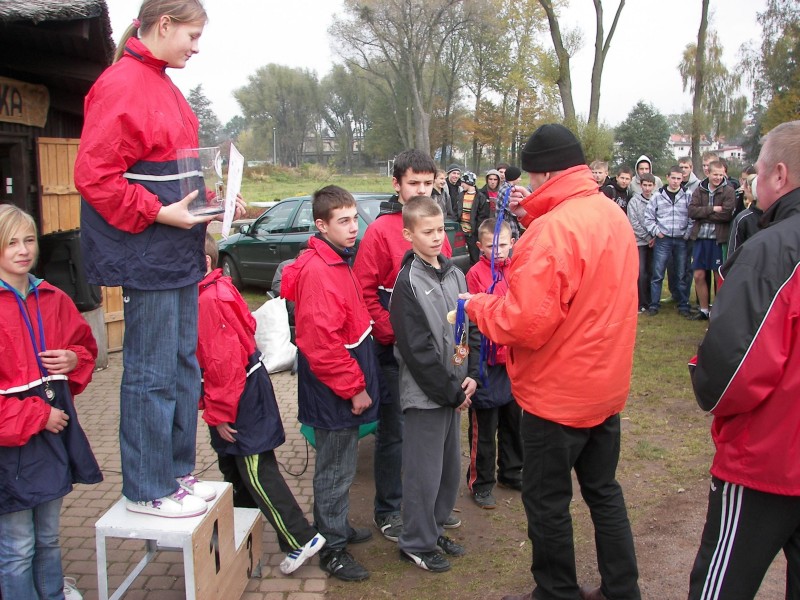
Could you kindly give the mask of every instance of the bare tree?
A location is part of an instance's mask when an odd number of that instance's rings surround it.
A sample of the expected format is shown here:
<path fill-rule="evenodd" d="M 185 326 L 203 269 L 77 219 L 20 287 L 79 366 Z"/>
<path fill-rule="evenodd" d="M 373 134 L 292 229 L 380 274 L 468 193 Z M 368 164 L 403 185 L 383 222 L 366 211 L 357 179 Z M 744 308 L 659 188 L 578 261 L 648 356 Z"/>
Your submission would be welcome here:
<path fill-rule="evenodd" d="M 595 39 L 595 50 L 591 81 L 591 91 L 588 123 L 594 126 L 598 125 L 599 113 L 601 82 L 604 63 L 623 8 L 626 0 L 620 0 L 611 26 L 606 37 L 604 33 L 602 0 L 593 0 L 596 18 Z M 557 82 L 561 97 L 565 121 L 574 122 L 576 118 L 571 84 L 570 53 L 563 39 L 557 13 L 552 0 L 538 0 L 547 15 L 551 34 L 558 63 L 559 75 Z"/>
<path fill-rule="evenodd" d="M 345 11 L 351 17 L 347 20 L 336 19 L 329 32 L 340 41 L 342 53 L 349 64 L 372 74 L 382 81 L 381 90 L 394 105 L 398 127 L 405 143 L 427 152 L 431 152 L 430 127 L 434 88 L 434 77 L 440 62 L 447 38 L 462 31 L 469 21 L 471 2 L 464 0 L 345 0 Z M 403 94 L 409 102 L 404 106 L 389 97 Z"/>
<path fill-rule="evenodd" d="M 704 82 L 707 31 L 708 27 L 708 20 L 709 0 L 701 0 L 702 4 L 701 13 L 701 18 L 696 49 L 695 64 L 694 87 L 691 140 L 691 153 L 693 161 L 693 168 L 696 173 L 702 173 L 702 158 L 699 151 L 700 139 L 702 132 L 702 126 L 703 116 L 701 111 L 705 81 Z"/>

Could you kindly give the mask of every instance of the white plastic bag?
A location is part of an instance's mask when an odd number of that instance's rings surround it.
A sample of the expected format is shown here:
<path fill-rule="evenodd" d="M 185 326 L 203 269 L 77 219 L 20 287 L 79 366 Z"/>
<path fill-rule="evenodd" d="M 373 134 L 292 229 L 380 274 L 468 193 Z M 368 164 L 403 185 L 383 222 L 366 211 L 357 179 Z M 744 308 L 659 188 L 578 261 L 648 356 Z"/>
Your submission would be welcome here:
<path fill-rule="evenodd" d="M 257 323 L 255 338 L 257 346 L 263 355 L 263 362 L 269 373 L 274 373 L 291 369 L 295 361 L 297 350 L 296 346 L 290 342 L 290 330 L 285 300 L 281 298 L 276 298 L 265 302 L 262 306 L 252 313 Z"/>

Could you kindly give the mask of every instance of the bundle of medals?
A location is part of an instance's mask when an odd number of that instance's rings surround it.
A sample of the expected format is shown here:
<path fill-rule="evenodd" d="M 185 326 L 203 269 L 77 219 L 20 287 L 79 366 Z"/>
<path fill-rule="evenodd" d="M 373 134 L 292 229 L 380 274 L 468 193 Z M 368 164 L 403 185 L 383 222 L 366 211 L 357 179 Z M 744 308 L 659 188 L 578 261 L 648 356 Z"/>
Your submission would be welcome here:
<path fill-rule="evenodd" d="M 455 312 L 454 334 L 455 346 L 455 353 L 453 354 L 452 361 L 455 366 L 461 366 L 466 359 L 469 353 L 469 347 L 467 341 L 467 334 L 465 308 L 466 300 L 459 299 L 457 302 L 457 308 Z"/>

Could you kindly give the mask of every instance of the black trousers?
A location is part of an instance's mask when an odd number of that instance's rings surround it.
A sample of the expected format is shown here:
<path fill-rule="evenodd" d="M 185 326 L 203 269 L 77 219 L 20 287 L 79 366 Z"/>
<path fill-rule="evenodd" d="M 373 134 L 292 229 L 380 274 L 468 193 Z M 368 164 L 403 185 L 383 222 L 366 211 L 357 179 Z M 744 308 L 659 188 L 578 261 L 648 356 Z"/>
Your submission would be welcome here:
<path fill-rule="evenodd" d="M 281 474 L 274 452 L 270 450 L 255 455 L 247 456 L 235 456 L 218 454 L 219 467 L 225 480 L 234 486 L 234 506 L 245 507 L 258 507 L 276 531 L 280 550 L 286 553 L 302 547 L 316 535 L 316 530 L 310 525 Z"/>
<path fill-rule="evenodd" d="M 528 535 L 532 543 L 533 559 L 531 568 L 536 586 L 533 591 L 533 598 L 544 600 L 579 600 L 579 589 L 576 572 L 573 533 L 570 504 L 573 495 L 571 471 L 575 470 L 581 493 L 590 510 L 595 530 L 595 539 L 602 594 L 612 600 L 639 600 L 638 571 L 632 535 L 621 488 L 615 477 L 620 447 L 620 419 L 618 414 L 592 428 L 572 428 L 523 412 L 522 431 L 524 450 L 523 485 L 522 497 L 528 522 Z"/>
<path fill-rule="evenodd" d="M 470 460 L 466 475 L 468 487 L 473 493 L 492 490 L 496 482 L 495 473 L 502 483 L 520 483 L 522 466 L 522 442 L 520 430 L 522 411 L 514 400 L 500 407 L 481 409 L 470 408 L 468 434 Z"/>
<path fill-rule="evenodd" d="M 769 567 L 779 551 L 783 550 L 787 560 L 786 599 L 800 600 L 800 497 L 776 495 L 758 491 L 712 477 L 707 516 L 699 550 L 690 577 L 689 599 L 745 600 L 754 598 Z"/>
<path fill-rule="evenodd" d="M 638 287 L 638 296 L 639 308 L 649 308 L 651 303 L 650 298 L 651 294 L 650 290 L 653 268 L 653 249 L 646 245 L 642 246 L 637 246 L 639 261 L 639 271 L 637 287 Z M 677 288 L 674 288 L 670 278 L 669 288 L 673 294 L 677 294 Z M 671 271 L 669 264 L 667 270 Z"/>

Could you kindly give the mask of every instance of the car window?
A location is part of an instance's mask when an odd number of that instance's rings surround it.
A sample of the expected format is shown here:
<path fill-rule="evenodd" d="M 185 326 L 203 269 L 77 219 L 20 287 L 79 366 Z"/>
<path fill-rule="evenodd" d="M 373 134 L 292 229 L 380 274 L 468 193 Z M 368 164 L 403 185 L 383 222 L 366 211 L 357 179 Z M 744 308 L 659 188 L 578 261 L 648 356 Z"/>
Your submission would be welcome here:
<path fill-rule="evenodd" d="M 264 235 L 284 232 L 288 227 L 289 220 L 296 207 L 296 202 L 282 202 L 269 210 L 256 224 L 253 233 L 256 235 Z"/>
<path fill-rule="evenodd" d="M 310 231 L 315 231 L 312 207 L 310 200 L 302 203 L 296 214 L 291 227 L 287 232 L 290 233 L 306 233 Z"/>
<path fill-rule="evenodd" d="M 360 208 L 368 217 L 367 221 L 371 222 L 371 221 L 375 220 L 380 212 L 380 205 L 385 199 L 372 198 L 368 199 L 363 199 L 358 202 Z"/>

